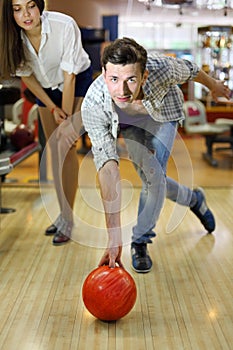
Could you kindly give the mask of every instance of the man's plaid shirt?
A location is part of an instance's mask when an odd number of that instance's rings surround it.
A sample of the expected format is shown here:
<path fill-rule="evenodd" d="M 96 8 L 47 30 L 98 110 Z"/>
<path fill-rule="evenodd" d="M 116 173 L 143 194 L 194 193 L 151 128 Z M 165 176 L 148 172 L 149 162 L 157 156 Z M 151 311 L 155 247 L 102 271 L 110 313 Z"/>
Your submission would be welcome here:
<path fill-rule="evenodd" d="M 145 98 L 142 102 L 148 113 L 152 118 L 159 122 L 180 121 L 184 119 L 183 106 L 183 94 L 178 85 L 186 82 L 195 78 L 198 73 L 200 68 L 196 64 L 186 60 L 180 59 L 175 59 L 171 57 L 160 55 L 155 55 L 148 57 L 147 68 L 149 72 L 148 78 L 143 88 Z M 82 106 L 82 118 L 84 126 L 90 138 L 92 145 L 92 150 L 94 157 L 94 161 L 98 171 L 108 160 L 113 159 L 118 161 L 118 157 L 116 149 L 116 143 L 119 120 L 112 100 L 102 75 L 100 75 L 91 85 L 84 99 Z"/>

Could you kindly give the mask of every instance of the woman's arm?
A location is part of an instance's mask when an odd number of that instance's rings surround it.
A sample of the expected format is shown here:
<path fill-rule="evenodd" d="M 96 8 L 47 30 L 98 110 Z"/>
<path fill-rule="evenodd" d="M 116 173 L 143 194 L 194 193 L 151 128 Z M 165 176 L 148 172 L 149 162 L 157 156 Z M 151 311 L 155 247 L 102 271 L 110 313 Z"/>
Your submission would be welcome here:
<path fill-rule="evenodd" d="M 34 75 L 32 75 L 28 77 L 22 77 L 22 80 L 32 93 L 45 104 L 48 109 L 51 110 L 56 107 L 52 100 L 49 97 L 43 89 L 40 84 L 37 80 Z"/>
<path fill-rule="evenodd" d="M 68 115 L 71 115 L 73 112 L 74 103 L 75 95 L 75 87 L 76 75 L 74 74 L 68 74 L 68 73 L 64 71 L 64 83 L 62 99 L 62 108 L 64 112 Z"/>
<path fill-rule="evenodd" d="M 22 77 L 21 79 L 32 93 L 45 104 L 48 109 L 53 113 L 58 123 L 59 123 L 64 120 L 67 116 L 65 112 L 54 104 L 54 103 L 46 93 L 43 89 L 40 84 L 37 80 L 34 75 L 32 75 L 28 77 Z"/>

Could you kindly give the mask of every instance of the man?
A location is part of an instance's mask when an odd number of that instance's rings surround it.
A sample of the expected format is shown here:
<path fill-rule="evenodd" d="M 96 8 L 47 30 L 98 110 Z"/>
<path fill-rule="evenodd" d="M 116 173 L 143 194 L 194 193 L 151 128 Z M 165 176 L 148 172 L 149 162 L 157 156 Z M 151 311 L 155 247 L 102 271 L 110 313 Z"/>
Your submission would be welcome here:
<path fill-rule="evenodd" d="M 199 189 L 192 190 L 180 185 L 166 176 L 166 168 L 178 125 L 184 118 L 182 106 L 183 102 L 183 94 L 177 85 L 192 80 L 203 84 L 210 89 L 215 100 L 219 95 L 229 98 L 229 91 L 226 86 L 207 75 L 194 64 L 188 61 L 159 55 L 148 57 L 145 49 L 130 38 L 123 38 L 115 41 L 105 48 L 102 59 L 103 70 L 101 75 L 93 83 L 86 94 L 82 107 L 82 119 L 91 141 L 95 164 L 97 169 L 104 208 L 108 233 L 108 245 L 99 265 L 107 264 L 114 268 L 116 263 L 122 267 L 121 255 L 122 247 L 120 208 L 121 197 L 120 180 L 118 164 L 119 160 L 116 149 L 117 134 L 120 128 L 128 149 L 129 155 L 142 181 L 142 187 L 139 204 L 137 222 L 133 230 L 131 247 L 132 259 L 132 266 L 135 271 L 144 273 L 150 271 L 152 267 L 152 262 L 147 249 L 147 244 L 152 242 L 152 238 L 156 236 L 153 230 L 161 212 L 165 197 L 191 208 L 209 233 L 213 231 L 215 227 L 214 216 L 206 204 L 204 193 Z"/>

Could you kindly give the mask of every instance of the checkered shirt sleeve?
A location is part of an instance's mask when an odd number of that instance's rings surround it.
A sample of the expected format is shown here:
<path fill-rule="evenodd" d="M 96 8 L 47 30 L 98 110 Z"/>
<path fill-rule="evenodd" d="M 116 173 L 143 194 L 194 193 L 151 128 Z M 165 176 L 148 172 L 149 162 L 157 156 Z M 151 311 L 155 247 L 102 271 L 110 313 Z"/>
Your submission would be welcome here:
<path fill-rule="evenodd" d="M 119 161 L 116 148 L 117 131 L 118 127 L 118 116 L 112 105 L 112 99 L 108 92 L 107 88 L 101 75 L 93 82 L 88 91 L 82 104 L 82 111 L 81 109 L 83 123 L 92 143 L 92 151 L 94 158 L 95 165 L 98 171 L 108 160 L 114 160 Z"/>

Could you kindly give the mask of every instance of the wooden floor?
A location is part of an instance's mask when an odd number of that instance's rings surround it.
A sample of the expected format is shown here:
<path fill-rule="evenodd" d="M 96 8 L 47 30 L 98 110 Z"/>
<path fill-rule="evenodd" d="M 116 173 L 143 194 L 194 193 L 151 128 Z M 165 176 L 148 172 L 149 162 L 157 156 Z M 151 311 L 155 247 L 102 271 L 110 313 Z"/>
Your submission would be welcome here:
<path fill-rule="evenodd" d="M 121 170 L 124 179 L 122 223 L 124 236 L 123 260 L 125 267 L 135 279 L 138 293 L 136 304 L 129 314 L 117 322 L 107 323 L 97 320 L 85 309 L 81 295 L 82 285 L 87 274 L 96 267 L 103 252 L 106 236 L 104 220 L 98 189 L 93 184 L 93 176 L 87 176 L 86 166 L 90 175 L 91 158 L 86 156 L 81 173 L 80 186 L 75 205 L 75 226 L 72 241 L 65 246 L 55 247 L 51 244 L 52 238 L 44 236 L 44 230 L 54 215 L 54 190 L 50 184 L 34 183 L 27 181 L 37 177 L 36 167 L 32 168 L 25 163 L 9 175 L 13 178 L 17 178 L 19 182 L 3 185 L 1 199 L 2 205 L 15 208 L 17 212 L 0 215 L 1 234 L 0 241 L 1 296 L 0 301 L 0 350 L 7 350 L 132 350 L 231 350 L 233 342 L 233 229 L 233 197 L 232 154 L 218 155 L 221 164 L 218 169 L 210 168 L 202 159 L 195 146 L 192 155 L 194 176 L 192 181 L 193 185 L 200 185 L 205 188 L 207 200 L 215 215 L 217 224 L 215 232 L 210 235 L 206 233 L 199 221 L 188 209 L 177 206 L 166 200 L 161 216 L 156 228 L 157 236 L 149 249 L 154 263 L 152 271 L 147 274 L 138 274 L 132 271 L 130 257 L 130 242 L 131 230 L 136 218 L 136 210 L 139 193 L 138 180 L 129 169 L 130 163 L 126 160 L 122 162 Z M 178 141 L 176 148 L 177 156 L 169 164 L 169 173 L 188 182 L 191 177 L 189 167 L 184 177 L 184 170 L 177 160 L 180 150 Z"/>

